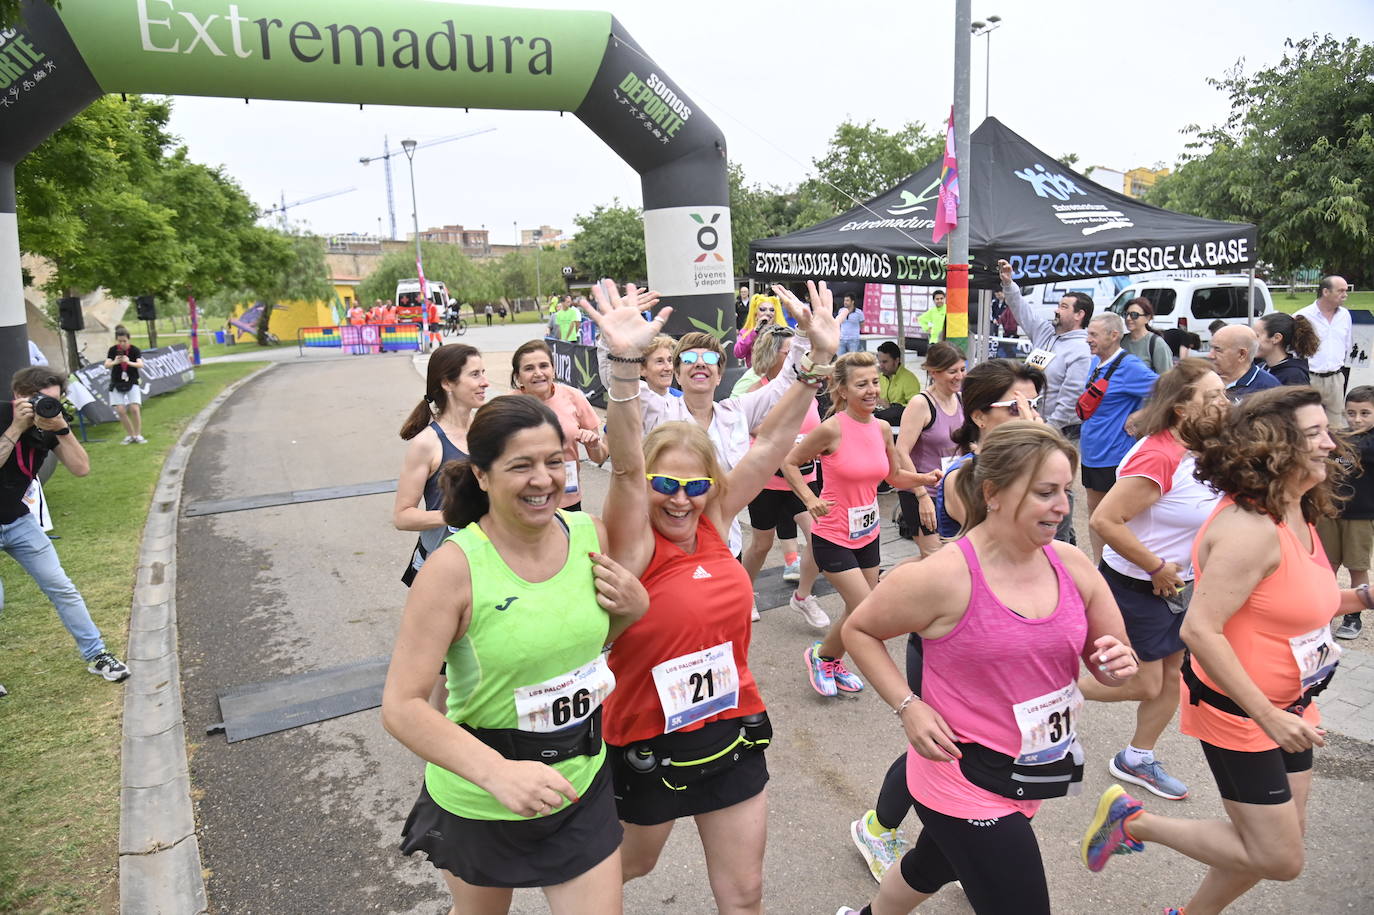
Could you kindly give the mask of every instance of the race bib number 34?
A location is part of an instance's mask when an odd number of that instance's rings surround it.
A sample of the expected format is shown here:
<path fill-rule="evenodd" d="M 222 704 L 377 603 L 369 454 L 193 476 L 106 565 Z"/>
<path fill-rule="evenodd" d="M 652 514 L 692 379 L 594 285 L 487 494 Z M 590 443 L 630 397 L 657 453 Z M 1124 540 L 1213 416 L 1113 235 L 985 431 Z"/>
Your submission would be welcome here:
<path fill-rule="evenodd" d="M 738 675 L 731 641 L 716 646 L 672 659 L 655 666 L 651 671 L 665 716 L 665 733 L 669 733 L 738 706 Z"/>
<path fill-rule="evenodd" d="M 1023 765 L 1034 765 L 1057 762 L 1068 753 L 1075 739 L 1078 720 L 1084 699 L 1076 684 L 1071 683 L 1055 691 L 1013 706 L 1016 721 L 1022 736 L 1021 747 L 1016 762 Z"/>
<path fill-rule="evenodd" d="M 615 687 L 615 678 L 606 661 L 604 654 L 599 654 L 595 660 L 574 670 L 539 683 L 513 690 L 518 730 L 532 732 L 548 732 L 561 730 L 579 724 L 600 706 Z"/>

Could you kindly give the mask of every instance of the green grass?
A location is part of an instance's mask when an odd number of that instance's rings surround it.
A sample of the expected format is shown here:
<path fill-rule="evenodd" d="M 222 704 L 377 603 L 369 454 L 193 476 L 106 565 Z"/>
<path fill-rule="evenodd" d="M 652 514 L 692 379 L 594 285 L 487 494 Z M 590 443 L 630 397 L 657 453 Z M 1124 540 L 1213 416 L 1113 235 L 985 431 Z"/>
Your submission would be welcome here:
<path fill-rule="evenodd" d="M 1290 314 L 1312 303 L 1316 297 L 1316 293 L 1312 291 L 1299 292 L 1291 297 L 1285 288 L 1271 288 L 1270 293 L 1276 309 Z M 1374 311 L 1374 290 L 1349 293 L 1345 304 L 1348 309 Z"/>
<path fill-rule="evenodd" d="M 118 910 L 118 842 L 120 803 L 120 758 L 123 687 L 88 674 L 50 602 L 8 555 L 0 555 L 6 611 L 0 618 L 0 680 L 11 692 L 0 704 L 0 912 L 50 913 L 111 912 Z M 59 466 L 45 488 L 54 523 L 55 544 L 66 570 L 81 592 L 110 649 L 123 657 L 140 539 L 154 487 L 165 457 L 189 421 L 230 382 L 255 371 L 262 363 L 224 363 L 198 367 L 195 383 L 144 404 L 144 432 L 149 445 L 119 446 L 123 431 L 117 423 L 94 427 L 92 434 L 106 440 L 85 445 L 92 463 L 91 475 L 78 479 Z"/>

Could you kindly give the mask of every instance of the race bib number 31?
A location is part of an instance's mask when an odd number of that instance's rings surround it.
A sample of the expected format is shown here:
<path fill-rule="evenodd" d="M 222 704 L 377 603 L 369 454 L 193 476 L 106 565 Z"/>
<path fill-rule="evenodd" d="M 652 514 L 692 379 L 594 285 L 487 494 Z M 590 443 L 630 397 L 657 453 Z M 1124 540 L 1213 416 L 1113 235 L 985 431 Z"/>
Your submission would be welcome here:
<path fill-rule="evenodd" d="M 1013 706 L 1016 721 L 1022 735 L 1021 748 L 1015 763 L 1025 765 L 1035 765 L 1057 762 L 1067 754 L 1075 739 L 1078 719 L 1084 699 L 1076 684 L 1071 683 L 1055 691 Z"/>
<path fill-rule="evenodd" d="M 738 675 L 732 641 L 664 662 L 651 669 L 665 717 L 665 733 L 672 732 L 738 706 Z"/>
<path fill-rule="evenodd" d="M 604 654 L 599 654 L 595 660 L 574 670 L 539 683 L 513 690 L 518 730 L 530 732 L 548 732 L 561 730 L 579 724 L 600 706 L 615 687 L 615 678 L 606 661 Z"/>

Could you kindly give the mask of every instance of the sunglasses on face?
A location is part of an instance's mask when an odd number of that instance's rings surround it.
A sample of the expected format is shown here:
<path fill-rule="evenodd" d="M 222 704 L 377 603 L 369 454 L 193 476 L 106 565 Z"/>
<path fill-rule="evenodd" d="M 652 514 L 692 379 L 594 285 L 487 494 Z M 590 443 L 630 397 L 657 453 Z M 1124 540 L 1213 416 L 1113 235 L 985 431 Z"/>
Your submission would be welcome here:
<path fill-rule="evenodd" d="M 1125 317 L 1132 320 L 1139 319 L 1145 316 L 1143 312 L 1135 311 L 1130 311 L 1125 314 Z"/>
<path fill-rule="evenodd" d="M 679 358 L 682 363 L 687 364 L 694 364 L 699 361 L 707 365 L 716 366 L 722 357 L 719 353 L 712 351 L 701 352 L 687 351 L 680 354 Z"/>
<path fill-rule="evenodd" d="M 1020 410 L 1019 402 L 1015 400 L 1008 400 L 989 404 L 990 408 L 1003 407 L 1008 408 L 1012 416 L 1020 416 Z M 1029 406 L 1033 409 L 1038 409 L 1040 403 L 1043 398 L 1043 394 L 1038 396 L 1028 401 Z"/>
<path fill-rule="evenodd" d="M 681 487 L 688 497 L 697 497 L 706 494 L 710 489 L 715 481 L 711 477 L 688 478 L 680 478 L 668 475 L 646 473 L 646 477 L 654 491 L 666 496 L 673 496 Z"/>

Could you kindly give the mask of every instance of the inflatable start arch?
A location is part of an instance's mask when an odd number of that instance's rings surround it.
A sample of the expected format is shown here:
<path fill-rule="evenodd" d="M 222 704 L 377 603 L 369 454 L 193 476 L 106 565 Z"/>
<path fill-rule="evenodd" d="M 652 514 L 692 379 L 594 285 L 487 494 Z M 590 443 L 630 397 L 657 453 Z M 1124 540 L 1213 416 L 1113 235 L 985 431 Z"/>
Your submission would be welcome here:
<path fill-rule="evenodd" d="M 636 43 L 610 13 L 500 8 L 411 0 L 63 0 L 60 10 L 27 0 L 20 25 L 0 32 L 0 387 L 28 361 L 16 214 L 14 167 L 21 158 L 103 93 L 147 93 L 394 105 L 571 111 L 641 176 L 649 282 L 675 310 L 669 330 L 725 329 L 734 286 L 724 137 L 713 123 Z"/>

